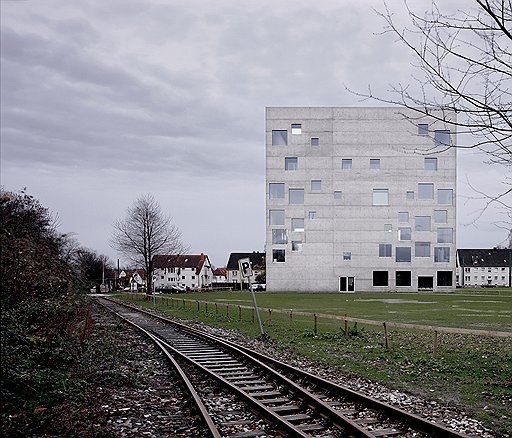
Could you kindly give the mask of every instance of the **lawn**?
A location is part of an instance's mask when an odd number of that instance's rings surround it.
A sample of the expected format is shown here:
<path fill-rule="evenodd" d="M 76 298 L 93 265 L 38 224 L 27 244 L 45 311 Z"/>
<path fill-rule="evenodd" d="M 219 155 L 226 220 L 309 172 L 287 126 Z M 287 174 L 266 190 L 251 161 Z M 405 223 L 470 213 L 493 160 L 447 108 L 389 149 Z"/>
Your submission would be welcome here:
<path fill-rule="evenodd" d="M 351 324 L 346 328 L 343 321 L 318 317 L 315 325 L 312 315 L 300 315 L 296 312 L 329 314 L 381 321 L 512 332 L 512 291 L 465 291 L 453 294 L 301 294 L 256 293 L 256 297 L 268 345 L 285 353 L 290 357 L 303 357 L 329 369 L 344 372 L 349 376 L 366 378 L 382 382 L 391 387 L 410 392 L 446 405 L 455 405 L 481 420 L 499 436 L 504 436 L 512 430 L 512 338 L 481 336 L 440 332 L 436 338 L 431 330 L 388 329 L 388 349 L 385 340 L 382 325 Z M 252 306 L 251 293 L 239 291 L 158 296 L 154 301 L 144 301 L 142 295 L 125 297 L 142 305 L 154 307 L 174 317 L 234 330 L 251 337 L 258 337 L 259 331 L 252 311 L 237 306 Z M 437 352 L 433 355 L 434 338 Z M 348 327 L 349 337 L 345 336 Z"/>

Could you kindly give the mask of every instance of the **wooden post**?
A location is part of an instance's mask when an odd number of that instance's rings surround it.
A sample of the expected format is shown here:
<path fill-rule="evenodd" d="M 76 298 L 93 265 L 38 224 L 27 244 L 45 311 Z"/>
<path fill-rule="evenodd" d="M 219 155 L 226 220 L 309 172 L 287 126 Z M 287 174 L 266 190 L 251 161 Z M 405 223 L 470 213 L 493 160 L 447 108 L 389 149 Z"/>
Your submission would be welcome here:
<path fill-rule="evenodd" d="M 205 313 L 208 313 L 208 302 L 205 302 Z"/>
<path fill-rule="evenodd" d="M 349 336 L 349 330 L 347 316 L 345 313 L 344 324 L 344 329 L 345 337 L 348 338 Z"/>
<path fill-rule="evenodd" d="M 289 317 L 289 327 L 293 326 L 292 325 L 293 319 L 293 314 L 292 310 L 290 310 Z"/>
<path fill-rule="evenodd" d="M 183 308 L 185 308 L 185 299 L 182 300 L 183 304 Z"/>
<path fill-rule="evenodd" d="M 271 310 L 269 307 L 268 312 L 268 319 L 269 325 L 272 321 L 272 317 Z"/>
<path fill-rule="evenodd" d="M 433 358 L 435 358 L 437 357 L 438 341 L 438 331 L 436 330 L 434 330 L 433 342 L 433 346 L 432 353 Z"/>
<path fill-rule="evenodd" d="M 238 306 L 239 314 L 239 321 L 243 320 L 242 319 L 242 309 L 240 305 Z"/>
<path fill-rule="evenodd" d="M 226 307 L 226 316 L 229 317 L 229 304 L 227 304 Z"/>
<path fill-rule="evenodd" d="M 199 302 L 200 301 L 196 300 L 197 306 L 197 310 L 199 313 L 200 307 Z"/>
<path fill-rule="evenodd" d="M 251 314 L 253 315 L 251 315 L 252 323 L 254 323 L 255 311 L 253 307 L 251 310 Z"/>
<path fill-rule="evenodd" d="M 317 315 L 315 312 L 314 317 L 314 334 L 316 337 L 317 333 Z"/>
<path fill-rule="evenodd" d="M 215 313 L 218 313 L 218 306 L 216 302 L 215 305 Z"/>
<path fill-rule="evenodd" d="M 385 323 L 384 321 L 383 325 L 384 329 L 385 345 L 386 350 L 389 350 L 390 348 L 388 333 L 386 321 Z"/>

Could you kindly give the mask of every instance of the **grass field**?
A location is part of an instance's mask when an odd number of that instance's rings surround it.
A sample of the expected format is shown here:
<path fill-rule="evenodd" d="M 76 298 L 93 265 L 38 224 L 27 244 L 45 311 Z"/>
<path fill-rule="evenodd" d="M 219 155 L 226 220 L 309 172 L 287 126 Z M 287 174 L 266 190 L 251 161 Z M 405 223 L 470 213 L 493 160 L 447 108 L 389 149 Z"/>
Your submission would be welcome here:
<path fill-rule="evenodd" d="M 512 338 L 504 338 L 446 333 L 440 333 L 438 337 L 437 354 L 433 356 L 433 332 L 399 329 L 389 330 L 389 348 L 385 348 L 382 326 L 350 324 L 349 337 L 345 337 L 343 321 L 318 318 L 315 335 L 313 320 L 310 316 L 289 315 L 289 310 L 330 314 L 382 321 L 501 331 L 512 331 L 512 291 L 465 291 L 454 294 L 293 294 L 257 293 L 256 298 L 261 311 L 261 320 L 270 345 L 293 356 L 308 358 L 322 366 L 344 372 L 350 376 L 368 378 L 445 404 L 456 405 L 485 422 L 498 435 L 512 433 Z M 235 330 L 247 336 L 256 337 L 260 332 L 250 309 L 239 309 L 238 306 L 252 306 L 252 300 L 249 292 L 216 292 L 210 293 L 176 295 L 159 297 L 153 302 L 143 301 L 141 296 L 128 297 L 146 306 L 154 306 L 167 313 L 179 318 Z M 182 299 L 214 302 L 218 305 L 192 302 L 182 303 Z M 288 310 L 284 313 L 268 312 L 268 308 Z"/>

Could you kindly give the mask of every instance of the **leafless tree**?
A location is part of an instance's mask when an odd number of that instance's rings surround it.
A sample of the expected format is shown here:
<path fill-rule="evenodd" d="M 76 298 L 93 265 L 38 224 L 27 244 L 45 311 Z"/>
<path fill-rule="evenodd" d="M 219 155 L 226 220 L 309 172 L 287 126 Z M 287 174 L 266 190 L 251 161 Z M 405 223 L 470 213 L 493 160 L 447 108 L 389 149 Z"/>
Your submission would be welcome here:
<path fill-rule="evenodd" d="M 512 161 L 512 0 L 474 0 L 468 3 L 467 8 L 454 13 L 443 12 L 436 2 L 432 1 L 430 10 L 423 15 L 413 12 L 405 0 L 404 4 L 410 20 L 410 26 L 402 28 L 385 2 L 383 12 L 377 12 L 386 22 L 383 33 L 391 33 L 410 51 L 417 62 L 414 66 L 420 74 L 413 79 L 413 84 L 400 84 L 391 86 L 392 98 L 388 99 L 378 95 L 369 87 L 367 92 L 355 94 L 379 101 L 398 105 L 412 110 L 419 117 L 428 116 L 457 126 L 459 140 L 469 137 L 461 134 L 471 134 L 469 145 L 460 143 L 453 146 L 477 149 L 484 152 L 488 164 L 504 166 L 504 171 L 510 171 Z M 505 197 L 512 192 L 512 179 L 504 173 L 504 187 L 486 195 L 490 203 L 498 203 L 512 210 L 512 202 Z M 454 110 L 458 115 L 455 123 L 447 118 Z"/>
<path fill-rule="evenodd" d="M 138 266 L 143 266 L 145 271 L 147 284 L 147 293 L 152 294 L 152 258 L 158 254 L 178 254 L 186 252 L 188 248 L 183 243 L 181 231 L 173 224 L 169 216 L 164 215 L 159 204 L 151 194 L 141 196 L 135 200 L 132 206 L 128 208 L 124 219 L 115 221 L 113 225 L 114 229 L 111 239 L 111 246 L 125 256 Z"/>

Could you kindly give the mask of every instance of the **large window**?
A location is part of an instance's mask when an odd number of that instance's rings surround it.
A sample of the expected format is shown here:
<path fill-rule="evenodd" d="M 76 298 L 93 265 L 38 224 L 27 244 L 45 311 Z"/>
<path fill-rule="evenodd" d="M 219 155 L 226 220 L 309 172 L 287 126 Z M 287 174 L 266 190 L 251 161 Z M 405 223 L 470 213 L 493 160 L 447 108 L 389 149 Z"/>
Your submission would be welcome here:
<path fill-rule="evenodd" d="M 435 247 L 434 250 L 434 262 L 449 262 L 450 260 L 450 248 L 448 247 Z"/>
<path fill-rule="evenodd" d="M 436 145 L 450 145 L 450 131 L 448 130 L 436 130 L 434 136 L 434 138 Z"/>
<path fill-rule="evenodd" d="M 284 244 L 288 243 L 288 234 L 286 229 L 273 229 L 272 232 L 272 243 L 275 244 Z"/>
<path fill-rule="evenodd" d="M 389 205 L 389 190 L 387 189 L 373 189 L 373 205 Z"/>
<path fill-rule="evenodd" d="M 430 183 L 419 183 L 418 186 L 418 199 L 434 199 L 434 184 Z"/>
<path fill-rule="evenodd" d="M 320 180 L 311 180 L 311 190 L 314 191 L 321 191 L 322 187 L 322 181 Z"/>
<path fill-rule="evenodd" d="M 437 196 L 438 204 L 443 205 L 452 205 L 453 201 L 453 190 L 451 189 L 438 189 L 437 192 Z"/>
<path fill-rule="evenodd" d="M 272 133 L 272 145 L 286 145 L 288 144 L 287 140 L 288 134 L 287 130 L 273 130 Z"/>
<path fill-rule="evenodd" d="M 447 214 L 447 210 L 435 210 L 434 213 L 434 222 L 437 223 L 446 224 L 447 222 L 448 215 Z"/>
<path fill-rule="evenodd" d="M 342 159 L 342 169 L 352 169 L 352 159 Z"/>
<path fill-rule="evenodd" d="M 453 282 L 453 275 L 452 271 L 437 271 L 437 286 L 452 286 Z"/>
<path fill-rule="evenodd" d="M 292 226 L 292 231 L 296 231 L 300 232 L 304 231 L 304 222 L 305 224 L 304 218 L 292 218 L 291 222 Z"/>
<path fill-rule="evenodd" d="M 392 257 L 392 245 L 390 244 L 379 244 L 379 257 Z"/>
<path fill-rule="evenodd" d="M 430 242 L 415 242 L 415 257 L 430 257 Z"/>
<path fill-rule="evenodd" d="M 395 250 L 395 257 L 396 262 L 411 262 L 411 248 L 409 247 L 396 247 Z"/>
<path fill-rule="evenodd" d="M 272 254 L 272 258 L 273 262 L 285 262 L 285 250 L 283 249 L 273 249 Z"/>
<path fill-rule="evenodd" d="M 418 231 L 430 231 L 431 229 L 431 217 L 429 216 L 416 216 L 415 219 L 415 230 Z"/>
<path fill-rule="evenodd" d="M 304 189 L 289 189 L 289 204 L 293 204 L 297 205 L 300 204 L 304 204 Z"/>
<path fill-rule="evenodd" d="M 437 158 L 431 158 L 425 157 L 424 160 L 424 169 L 427 170 L 434 171 L 438 170 L 437 163 Z"/>
<path fill-rule="evenodd" d="M 451 228 L 438 228 L 437 231 L 437 243 L 453 243 L 453 229 Z"/>
<path fill-rule="evenodd" d="M 370 169 L 372 169 L 376 170 L 380 169 L 380 159 L 370 159 Z"/>
<path fill-rule="evenodd" d="M 285 223 L 285 211 L 283 210 L 270 210 L 269 213 L 269 225 L 284 225 Z"/>
<path fill-rule="evenodd" d="M 285 184 L 283 183 L 269 183 L 269 199 L 281 199 L 285 197 Z"/>
<path fill-rule="evenodd" d="M 295 135 L 296 134 L 302 134 L 302 125 L 297 123 L 293 124 L 291 124 L 291 133 Z"/>
<path fill-rule="evenodd" d="M 411 286 L 411 271 L 396 271 L 396 286 Z"/>
<path fill-rule="evenodd" d="M 296 157 L 285 157 L 285 170 L 292 171 L 297 170 L 298 168 L 298 158 Z"/>
<path fill-rule="evenodd" d="M 388 271 L 373 271 L 373 286 L 388 286 Z"/>
<path fill-rule="evenodd" d="M 411 240 L 411 228 L 409 227 L 402 227 L 398 228 L 398 237 L 400 241 L 407 241 Z"/>

